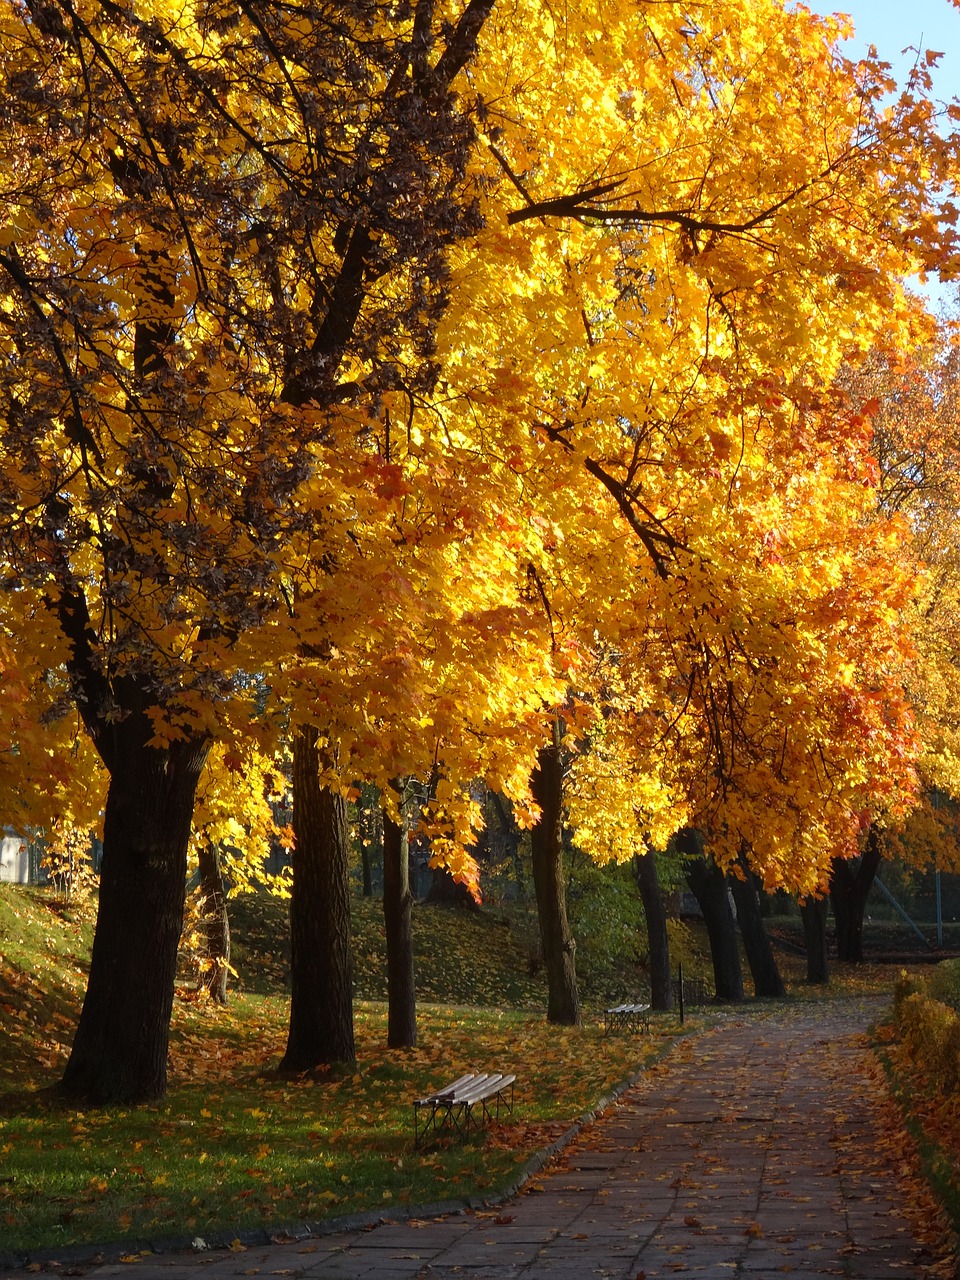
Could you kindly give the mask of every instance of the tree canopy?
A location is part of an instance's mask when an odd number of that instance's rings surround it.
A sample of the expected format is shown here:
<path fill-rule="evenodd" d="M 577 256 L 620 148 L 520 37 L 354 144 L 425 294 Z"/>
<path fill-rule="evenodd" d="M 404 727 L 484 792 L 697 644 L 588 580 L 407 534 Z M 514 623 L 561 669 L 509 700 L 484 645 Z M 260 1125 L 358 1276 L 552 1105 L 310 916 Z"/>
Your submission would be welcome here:
<path fill-rule="evenodd" d="M 94 975 L 156 928 L 164 956 L 179 928 L 184 863 L 198 780 L 207 761 L 268 760 L 281 737 L 301 725 L 320 746 L 321 783 L 342 792 L 376 782 L 390 808 L 398 776 L 431 778 L 429 825 L 438 855 L 469 879 L 477 777 L 511 798 L 527 823 L 539 814 L 529 782 L 545 743 L 578 753 L 569 808 L 584 845 L 603 858 L 696 826 L 724 866 L 745 856 L 767 883 L 810 892 L 871 820 L 902 813 L 917 789 L 911 613 L 921 570 L 903 551 L 910 519 L 877 510 L 869 402 L 852 402 L 840 375 L 870 359 L 896 360 L 929 338 L 932 323 L 904 284 L 914 272 L 956 273 L 956 105 L 937 115 L 925 59 L 899 91 L 884 64 L 841 55 L 842 22 L 772 0 L 543 6 L 535 0 L 343 4 L 141 0 L 0 0 L 0 508 L 3 800 L 65 815 L 96 770 L 76 742 L 80 720 L 109 777 L 104 812 L 105 884 Z M 109 1042 L 109 981 L 92 975 L 89 1007 L 102 1009 L 88 1062 Z M 162 1091 L 159 1045 L 150 1083 L 119 1058 L 113 1093 Z"/>

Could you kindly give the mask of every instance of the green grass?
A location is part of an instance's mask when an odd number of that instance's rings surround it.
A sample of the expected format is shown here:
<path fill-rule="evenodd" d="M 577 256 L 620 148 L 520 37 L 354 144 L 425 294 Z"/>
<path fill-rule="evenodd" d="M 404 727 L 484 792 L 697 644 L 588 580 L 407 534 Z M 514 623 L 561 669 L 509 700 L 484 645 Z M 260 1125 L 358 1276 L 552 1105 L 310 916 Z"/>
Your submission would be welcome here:
<path fill-rule="evenodd" d="M 163 1104 L 139 1109 L 71 1110 L 51 1090 L 62 1072 L 83 993 L 93 922 L 92 903 L 61 904 L 45 890 L 0 886 L 0 1240 L 11 1253 L 116 1241 L 135 1252 L 145 1242 L 229 1234 L 491 1193 L 510 1184 L 529 1157 L 558 1136 L 616 1084 L 661 1053 L 681 1030 L 675 1018 L 656 1018 L 652 1036 L 602 1036 L 598 1014 L 610 998 L 635 994 L 643 979 L 635 957 L 610 954 L 586 937 L 577 949 L 577 965 L 587 1013 L 583 1029 L 552 1028 L 545 1022 L 546 980 L 536 964 L 535 925 L 529 914 L 468 913 L 418 905 L 414 913 L 420 1040 L 415 1050 L 386 1049 L 385 958 L 381 906 L 377 900 L 354 901 L 357 1069 L 294 1082 L 275 1076 L 286 1036 L 288 967 L 286 904 L 263 895 L 231 903 L 237 973 L 227 1010 L 198 1002 L 186 984 L 178 994 L 171 1033 L 169 1094 Z M 515 1115 L 465 1142 L 414 1151 L 411 1102 L 469 1068 L 514 1070 L 518 1077 Z M 791 992 L 804 998 L 890 988 L 890 966 L 842 967 L 826 991 L 803 983 L 804 960 L 779 954 Z M 696 926 L 682 936 L 685 972 L 704 972 L 705 941 Z M 701 1024 L 688 1014 L 687 1031 Z"/>
<path fill-rule="evenodd" d="M 364 1210 L 428 1203 L 492 1191 L 513 1181 L 520 1166 L 626 1076 L 657 1055 L 680 1029 L 674 1018 L 659 1022 L 652 1037 L 604 1037 L 595 1016 L 577 1030 L 549 1027 L 543 1016 L 543 976 L 530 973 L 528 939 L 487 913 L 465 919 L 442 909 L 416 909 L 419 987 L 429 997 L 419 1008 L 419 1045 L 414 1051 L 386 1049 L 386 1013 L 382 1000 L 360 999 L 356 1007 L 357 1070 L 292 1083 L 273 1074 L 287 1034 L 282 904 L 260 898 L 235 909 L 239 992 L 225 1011 L 197 1003 L 186 991 L 176 1002 L 171 1041 L 169 1094 L 161 1106 L 76 1111 L 64 1106 L 50 1089 L 61 1073 L 82 994 L 93 912 L 81 904 L 65 909 L 42 891 L 3 886 L 0 896 L 0 1031 L 0 1240 L 13 1253 L 94 1242 L 127 1241 L 131 1251 L 145 1241 L 279 1226 Z M 517 1072 L 516 1113 L 507 1122 L 464 1143 L 414 1151 L 411 1101 L 465 1070 L 482 1066 Z M 382 992 L 382 944 L 378 905 L 359 902 L 356 914 L 359 991 L 373 996 Z M 600 964 L 598 980 L 614 981 L 610 968 Z"/>

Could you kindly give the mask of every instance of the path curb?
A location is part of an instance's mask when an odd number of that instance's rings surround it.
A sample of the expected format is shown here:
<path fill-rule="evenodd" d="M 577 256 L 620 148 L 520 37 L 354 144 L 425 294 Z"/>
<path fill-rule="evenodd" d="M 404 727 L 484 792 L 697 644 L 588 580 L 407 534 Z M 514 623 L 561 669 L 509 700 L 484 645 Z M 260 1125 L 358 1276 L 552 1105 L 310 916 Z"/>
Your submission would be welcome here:
<path fill-rule="evenodd" d="M 510 1183 L 492 1194 L 414 1206 L 399 1206 L 387 1214 L 380 1208 L 320 1221 L 280 1225 L 269 1230 L 261 1228 L 158 1238 L 38 1249 L 21 1254 L 0 1250 L 0 1271 L 22 1270 L 29 1266 L 72 1265 L 115 1263 L 125 1256 L 185 1252 L 203 1253 L 228 1249 L 237 1242 L 247 1248 L 264 1246 L 275 1243 L 320 1237 L 416 1219 L 435 1219 L 499 1206 L 511 1199 L 538 1173 L 579 1135 L 584 1127 L 598 1118 L 644 1076 L 644 1070 L 632 1073 L 601 1098 L 592 1109 L 584 1113 L 556 1140 L 533 1155 Z M 683 1037 L 673 1038 L 665 1053 Z"/>

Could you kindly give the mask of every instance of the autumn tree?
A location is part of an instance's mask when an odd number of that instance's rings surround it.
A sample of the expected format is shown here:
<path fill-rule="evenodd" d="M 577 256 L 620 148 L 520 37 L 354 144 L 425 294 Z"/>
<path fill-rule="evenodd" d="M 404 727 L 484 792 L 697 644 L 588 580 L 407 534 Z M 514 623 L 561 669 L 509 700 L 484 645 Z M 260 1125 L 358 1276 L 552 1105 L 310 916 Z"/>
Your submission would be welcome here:
<path fill-rule="evenodd" d="M 61 636 L 75 704 L 109 773 L 100 910 L 87 996 L 63 1086 L 74 1096 L 132 1101 L 162 1095 L 166 1076 L 166 1034 L 182 909 L 186 848 L 196 786 L 213 736 L 224 732 L 221 708 L 237 706 L 243 644 L 283 597 L 276 553 L 297 526 L 325 520 L 303 487 L 343 401 L 402 383 L 411 396 L 433 376 L 426 356 L 445 296 L 443 251 L 478 223 L 461 178 L 472 129 L 448 87 L 470 57 L 488 6 L 475 0 L 442 26 L 429 5 L 394 15 L 363 2 L 300 13 L 251 4 L 237 10 L 208 5 L 174 14 L 148 4 L 135 9 L 65 2 L 4 10 L 3 219 L 3 423 L 5 564 L 47 604 L 48 633 Z"/>
<path fill-rule="evenodd" d="M 272 711 L 295 726 L 297 859 L 333 905 L 325 917 L 304 897 L 294 947 L 303 957 L 323 930 L 342 974 L 326 1030 L 316 1010 L 292 1017 L 291 1067 L 351 1053 L 342 893 L 345 795 L 357 779 L 379 785 L 438 766 L 432 823 L 438 857 L 469 878 L 470 778 L 483 777 L 533 822 L 530 777 L 560 711 L 580 734 L 603 713 L 592 682 L 598 653 L 618 655 L 629 695 L 610 720 L 640 788 L 628 813 L 641 835 L 696 825 L 721 863 L 736 858 L 745 839 L 764 882 L 810 887 L 819 877 L 825 837 L 842 847 L 865 796 L 896 806 L 911 785 L 893 620 L 908 584 L 889 569 L 889 542 L 858 534 L 865 432 L 828 394 L 842 357 L 905 338 L 904 274 L 953 252 L 952 209 L 938 202 L 955 158 L 919 82 L 888 109 L 884 68 L 838 56 L 839 23 L 769 1 L 704 6 L 693 23 L 659 2 L 546 10 L 532 0 L 473 0 L 442 14 L 425 0 L 390 11 L 362 0 L 302 11 L 246 0 L 237 8 L 7 0 L 3 14 L 0 440 L 3 562 L 42 607 L 44 642 L 59 649 L 75 704 L 109 774 L 101 905 L 89 989 L 65 1083 L 74 1096 L 131 1100 L 161 1095 L 187 839 L 197 782 L 212 740 L 269 737 Z M 271 708 L 247 695 L 247 671 L 268 675 Z M 815 514 L 828 504 L 837 536 Z"/>
<path fill-rule="evenodd" d="M 838 52 L 839 23 L 769 5 L 716 9 L 682 25 L 668 6 L 645 6 L 630 18 L 611 6 L 582 27 L 570 11 L 538 26 L 517 9 L 496 12 L 484 31 L 501 56 L 480 60 L 473 73 L 491 104 L 505 101 L 512 66 L 532 68 L 502 110 L 490 108 L 482 157 L 491 187 L 483 253 L 461 262 L 467 306 L 451 308 L 440 332 L 450 352 L 443 415 L 451 430 L 469 430 L 457 411 L 481 420 L 545 524 L 543 556 L 530 567 L 557 634 L 574 637 L 585 655 L 611 654 L 628 686 L 607 723 L 607 739 L 632 756 L 634 845 L 657 827 L 696 826 L 721 864 L 735 865 L 742 849 L 765 883 L 815 890 L 832 851 L 855 849 L 861 814 L 871 803 L 895 810 L 911 800 L 914 739 L 901 678 L 907 645 L 900 621 L 914 585 L 899 557 L 901 526 L 871 524 L 869 426 L 832 387 L 839 365 L 876 345 L 909 346 L 923 330 L 901 282 L 916 266 L 951 262 L 954 142 L 938 134 L 924 67 L 891 108 L 881 102 L 893 87 L 882 64 L 846 62 Z M 564 62 L 573 47 L 586 52 L 577 104 L 564 103 Z M 575 675 L 586 706 L 604 703 L 587 656 Z M 479 380 L 468 352 L 485 350 L 490 374 Z M 594 808 L 589 827 L 610 823 L 614 810 Z M 506 287 L 520 305 L 506 310 L 494 304 Z"/>
<path fill-rule="evenodd" d="M 834 859 L 830 869 L 829 890 L 836 923 L 838 955 L 842 961 L 862 961 L 863 916 L 869 892 L 884 856 L 901 856 L 916 867 L 932 860 L 945 870 L 956 867 L 957 852 L 953 840 L 938 838 L 937 797 L 956 796 L 960 782 L 956 767 L 959 725 L 957 714 L 957 657 L 960 640 L 960 580 L 955 515 L 960 488 L 960 361 L 955 323 L 941 317 L 935 330 L 908 350 L 874 351 L 861 365 L 841 372 L 840 385 L 872 428 L 878 522 L 899 523 L 906 535 L 899 546 L 902 560 L 916 576 L 917 588 L 904 617 L 913 648 L 903 662 L 901 677 L 908 694 L 918 741 L 919 805 L 907 814 L 876 808 L 866 814 L 858 860 Z"/>

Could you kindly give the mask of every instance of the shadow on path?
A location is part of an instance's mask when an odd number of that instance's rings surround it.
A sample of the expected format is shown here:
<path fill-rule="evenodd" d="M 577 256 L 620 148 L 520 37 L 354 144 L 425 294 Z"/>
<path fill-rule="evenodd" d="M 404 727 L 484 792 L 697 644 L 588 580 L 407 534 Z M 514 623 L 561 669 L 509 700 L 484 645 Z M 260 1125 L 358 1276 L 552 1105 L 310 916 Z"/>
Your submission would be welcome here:
<path fill-rule="evenodd" d="M 770 1278 L 788 1275 L 874 1280 L 955 1276 L 955 1264 L 926 1251 L 911 1227 L 902 1159 L 907 1138 L 891 1125 L 864 1031 L 883 1005 L 867 999 L 781 1004 L 747 1016 L 729 1015 L 713 1030 L 682 1044 L 593 1124 L 520 1195 L 496 1210 L 399 1223 L 228 1253 L 158 1256 L 84 1271 L 94 1280 L 136 1276 L 136 1280 L 218 1280 L 240 1276 L 297 1276 L 312 1280 L 414 1280 L 649 1280 L 681 1276 Z"/>

